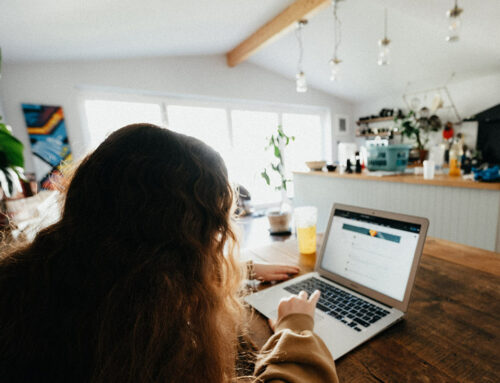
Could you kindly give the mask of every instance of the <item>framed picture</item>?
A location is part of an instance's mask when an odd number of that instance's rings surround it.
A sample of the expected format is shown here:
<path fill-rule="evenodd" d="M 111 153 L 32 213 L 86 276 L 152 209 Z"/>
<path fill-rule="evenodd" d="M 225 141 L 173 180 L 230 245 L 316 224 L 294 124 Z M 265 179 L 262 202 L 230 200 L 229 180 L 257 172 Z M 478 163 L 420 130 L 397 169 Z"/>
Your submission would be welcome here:
<path fill-rule="evenodd" d="M 349 134 L 349 117 L 346 115 L 335 115 L 334 118 L 334 132 L 335 136 L 344 136 Z"/>
<path fill-rule="evenodd" d="M 22 108 L 29 135 L 35 168 L 36 181 L 40 184 L 42 189 L 57 189 L 62 177 L 62 168 L 72 160 L 72 154 L 67 134 L 63 110 L 61 106 L 52 106 L 36 104 L 27 104 L 23 103 Z"/>

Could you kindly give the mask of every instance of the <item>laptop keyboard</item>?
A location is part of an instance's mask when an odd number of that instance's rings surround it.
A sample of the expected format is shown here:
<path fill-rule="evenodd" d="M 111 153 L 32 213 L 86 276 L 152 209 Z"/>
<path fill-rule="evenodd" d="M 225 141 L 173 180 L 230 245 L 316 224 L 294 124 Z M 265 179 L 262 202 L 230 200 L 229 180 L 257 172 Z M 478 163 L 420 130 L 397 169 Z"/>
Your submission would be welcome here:
<path fill-rule="evenodd" d="M 389 314 L 389 311 L 383 309 L 345 291 L 335 287 L 316 278 L 313 277 L 283 288 L 291 293 L 296 294 L 303 290 L 310 294 L 317 290 L 321 291 L 321 296 L 316 307 L 322 311 L 338 320 L 354 330 L 359 332 L 375 323 L 382 318 Z"/>

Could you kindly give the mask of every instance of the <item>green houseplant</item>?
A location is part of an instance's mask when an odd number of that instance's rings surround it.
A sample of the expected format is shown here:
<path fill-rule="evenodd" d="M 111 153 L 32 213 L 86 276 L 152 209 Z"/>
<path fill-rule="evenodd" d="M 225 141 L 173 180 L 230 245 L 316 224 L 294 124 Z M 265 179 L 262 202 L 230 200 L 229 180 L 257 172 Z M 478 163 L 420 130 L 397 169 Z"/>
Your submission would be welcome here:
<path fill-rule="evenodd" d="M 276 133 L 267 138 L 268 142 L 264 150 L 271 150 L 275 159 L 261 172 L 261 177 L 265 180 L 266 184 L 274 188 L 274 190 L 281 191 L 281 201 L 279 210 L 269 210 L 267 213 L 271 228 L 271 234 L 289 231 L 290 211 L 287 194 L 287 184 L 292 181 L 287 178 L 285 171 L 284 157 L 283 152 L 284 148 L 290 144 L 290 142 L 295 140 L 295 137 L 286 135 L 281 125 L 277 125 Z"/>
<path fill-rule="evenodd" d="M 428 151 L 426 147 L 429 141 L 431 132 L 436 132 L 440 130 L 442 126 L 441 120 L 435 114 L 428 117 L 429 111 L 426 107 L 420 110 L 418 117 L 416 111 L 410 110 L 408 114 L 402 117 L 397 116 L 394 120 L 402 136 L 414 140 L 417 149 L 419 153 L 419 158 L 422 163 L 427 155 Z"/>
<path fill-rule="evenodd" d="M 18 192 L 22 191 L 20 180 L 24 179 L 24 169 L 23 144 L 13 136 L 6 124 L 1 121 L 2 117 L 0 115 L 0 187 L 7 198 L 8 197 L 12 197 Z"/>

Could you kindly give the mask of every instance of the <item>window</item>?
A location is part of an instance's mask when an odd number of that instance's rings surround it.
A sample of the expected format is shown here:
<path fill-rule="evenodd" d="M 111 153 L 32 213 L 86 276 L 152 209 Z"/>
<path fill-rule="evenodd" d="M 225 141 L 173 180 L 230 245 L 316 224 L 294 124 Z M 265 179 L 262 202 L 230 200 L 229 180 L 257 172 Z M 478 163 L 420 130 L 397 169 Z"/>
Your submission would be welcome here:
<path fill-rule="evenodd" d="M 229 139 L 229 135 L 227 123 L 227 115 L 225 110 L 221 108 L 195 107 L 189 106 L 181 106 L 167 105 L 168 126 L 171 130 L 198 138 L 213 148 L 221 154 L 223 158 L 229 155 L 231 151 L 231 145 Z"/>
<path fill-rule="evenodd" d="M 231 114 L 233 139 L 234 155 L 229 161 L 230 175 L 233 181 L 247 188 L 254 202 L 270 202 L 279 201 L 281 198 L 279 193 L 268 186 L 260 175 L 263 170 L 274 158 L 271 151 L 264 151 L 267 144 L 266 138 L 271 136 L 274 132 L 278 123 L 278 117 L 277 113 L 254 111 L 233 110 Z"/>
<path fill-rule="evenodd" d="M 272 108 L 268 106 L 245 108 L 240 105 L 231 105 L 213 102 L 184 101 L 164 99 L 146 102 L 87 99 L 83 102 L 89 130 L 91 148 L 95 147 L 106 138 L 108 134 L 125 125 L 138 122 L 147 122 L 162 126 L 166 124 L 171 130 L 198 138 L 214 148 L 225 160 L 231 182 L 243 185 L 250 191 L 254 205 L 261 206 L 278 203 L 282 194 L 267 185 L 261 175 L 264 168 L 275 159 L 271 150 L 266 151 L 267 138 L 274 134 L 281 123 L 287 135 L 296 137 L 285 150 L 284 155 L 286 172 L 291 179 L 293 170 L 306 170 L 305 161 L 325 159 L 325 130 L 323 124 L 325 111 L 316 109 L 312 112 L 295 112 L 296 108 Z M 288 196 L 293 196 L 293 185 L 289 184 Z"/>
<path fill-rule="evenodd" d="M 303 114 L 291 114 L 283 113 L 283 126 L 285 133 L 289 136 L 295 136 L 294 142 L 290 144 L 286 151 L 285 161 L 287 170 L 307 170 L 305 163 L 307 161 L 325 160 L 323 145 L 321 119 L 319 115 Z"/>
<path fill-rule="evenodd" d="M 90 137 L 90 147 L 95 148 L 112 132 L 126 125 L 139 122 L 145 122 L 158 125 L 162 125 L 161 106 L 158 104 L 131 102 L 100 100 L 86 100 L 84 105 Z"/>
<path fill-rule="evenodd" d="M 283 120 L 283 129 L 287 135 L 295 137 L 295 140 L 290 143 L 285 152 L 285 168 L 289 178 L 292 179 L 292 171 L 308 171 L 305 161 L 325 160 L 325 155 L 323 135 L 323 130 L 320 116 L 316 114 L 298 114 L 284 113 L 282 118 Z M 289 196 L 293 196 L 293 182 L 287 187 Z"/>

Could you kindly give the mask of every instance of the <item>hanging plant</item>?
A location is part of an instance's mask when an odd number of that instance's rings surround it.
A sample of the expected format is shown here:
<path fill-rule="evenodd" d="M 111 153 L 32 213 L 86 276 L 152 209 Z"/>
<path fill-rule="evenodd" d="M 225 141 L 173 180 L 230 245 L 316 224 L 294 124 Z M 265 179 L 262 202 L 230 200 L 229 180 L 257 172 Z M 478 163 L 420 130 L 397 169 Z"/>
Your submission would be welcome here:
<path fill-rule="evenodd" d="M 20 179 L 24 179 L 24 168 L 23 145 L 19 140 L 15 138 L 5 124 L 1 122 L 2 118 L 0 115 L 0 186 L 7 197 L 12 197 L 18 192 L 22 192 L 22 188 L 20 183 Z"/>

